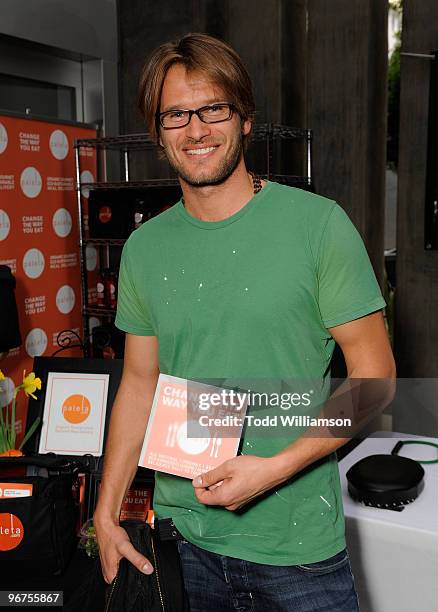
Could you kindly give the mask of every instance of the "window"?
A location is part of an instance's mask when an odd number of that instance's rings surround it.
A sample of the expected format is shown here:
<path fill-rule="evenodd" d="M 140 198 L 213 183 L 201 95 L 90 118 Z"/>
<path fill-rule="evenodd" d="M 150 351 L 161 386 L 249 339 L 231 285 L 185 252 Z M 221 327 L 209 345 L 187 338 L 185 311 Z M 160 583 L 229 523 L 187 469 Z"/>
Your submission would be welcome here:
<path fill-rule="evenodd" d="M 77 121 L 76 113 L 75 92 L 75 88 L 14 76 L 0 74 L 0 110 L 17 112 L 25 114 L 39 115 L 50 118 Z"/>

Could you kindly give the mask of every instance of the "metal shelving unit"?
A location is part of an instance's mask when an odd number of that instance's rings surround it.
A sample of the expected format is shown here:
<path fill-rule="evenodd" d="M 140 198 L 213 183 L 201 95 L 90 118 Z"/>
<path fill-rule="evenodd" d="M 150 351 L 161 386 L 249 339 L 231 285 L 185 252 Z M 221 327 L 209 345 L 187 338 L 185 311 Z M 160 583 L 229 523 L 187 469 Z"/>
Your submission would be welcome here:
<path fill-rule="evenodd" d="M 102 238 L 96 239 L 85 236 L 82 189 L 97 190 L 128 189 L 139 189 L 147 187 L 166 187 L 179 185 L 176 178 L 146 178 L 142 180 L 131 180 L 131 160 L 133 153 L 141 151 L 155 151 L 157 144 L 145 133 L 112 137 L 101 137 L 93 139 L 79 139 L 75 140 L 76 184 L 79 226 L 80 265 L 83 321 L 84 331 L 84 351 L 86 356 L 90 355 L 90 343 L 89 320 L 91 316 L 106 319 L 110 322 L 114 320 L 115 310 L 91 306 L 88 302 L 88 283 L 86 263 L 86 249 L 88 245 L 106 249 L 108 254 L 110 247 L 121 247 L 127 239 L 113 238 Z M 258 173 L 261 178 L 305 189 L 313 189 L 312 160 L 312 131 L 278 124 L 267 123 L 253 126 L 250 144 L 265 143 L 265 171 Z M 302 142 L 305 148 L 305 157 L 302 161 L 305 169 L 303 175 L 279 174 L 275 159 L 275 150 L 278 144 L 287 140 Z M 92 148 L 96 153 L 98 180 L 92 183 L 81 183 L 81 157 L 80 152 L 82 148 Z M 109 151 L 118 152 L 122 180 L 107 180 L 107 155 Z"/>

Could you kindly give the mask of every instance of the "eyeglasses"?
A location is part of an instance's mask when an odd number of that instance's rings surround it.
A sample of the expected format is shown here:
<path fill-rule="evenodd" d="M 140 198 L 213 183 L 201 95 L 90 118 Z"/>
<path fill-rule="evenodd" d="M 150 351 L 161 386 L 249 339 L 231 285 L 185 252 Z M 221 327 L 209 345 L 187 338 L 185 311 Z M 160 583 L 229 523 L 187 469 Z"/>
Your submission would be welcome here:
<path fill-rule="evenodd" d="M 156 112 L 156 118 L 160 125 L 165 129 L 175 129 L 185 127 L 190 123 L 191 119 L 194 114 L 203 122 L 208 124 L 221 122 L 230 120 L 235 109 L 234 105 L 226 103 L 207 105 L 194 110 L 175 109 L 161 113 Z"/>

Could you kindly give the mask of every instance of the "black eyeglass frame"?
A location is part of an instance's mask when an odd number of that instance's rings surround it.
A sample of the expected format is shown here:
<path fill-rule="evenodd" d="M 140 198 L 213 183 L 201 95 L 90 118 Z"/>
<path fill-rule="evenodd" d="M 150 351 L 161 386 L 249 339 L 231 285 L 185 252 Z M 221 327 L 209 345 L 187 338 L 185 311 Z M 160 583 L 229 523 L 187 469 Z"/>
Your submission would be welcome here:
<path fill-rule="evenodd" d="M 191 109 L 173 109 L 160 113 L 158 110 L 156 113 L 156 121 L 162 128 L 166 130 L 179 129 L 185 127 L 189 124 L 191 120 L 193 115 L 197 115 L 201 122 L 208 124 L 211 124 L 223 122 L 231 120 L 233 113 L 237 110 L 235 106 L 231 103 L 217 103 L 215 104 L 205 105 L 195 110 Z M 211 121 L 206 121 L 201 117 L 200 113 L 206 109 L 217 107 L 221 107 L 224 106 L 229 106 L 229 115 L 226 119 L 222 119 Z M 186 123 L 178 126 L 168 127 L 164 126 L 162 120 L 163 116 L 176 112 L 185 112 L 189 113 L 188 119 Z"/>

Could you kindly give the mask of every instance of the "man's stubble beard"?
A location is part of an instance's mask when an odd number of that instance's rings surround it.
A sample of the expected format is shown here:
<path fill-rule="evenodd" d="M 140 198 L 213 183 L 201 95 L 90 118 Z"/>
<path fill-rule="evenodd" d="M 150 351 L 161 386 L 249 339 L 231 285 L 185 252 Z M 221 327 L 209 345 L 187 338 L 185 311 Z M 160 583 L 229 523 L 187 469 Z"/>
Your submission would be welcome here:
<path fill-rule="evenodd" d="M 218 167 L 210 172 L 209 174 L 201 173 L 197 176 L 193 176 L 186 172 L 182 163 L 170 156 L 167 152 L 166 147 L 162 147 L 171 168 L 175 171 L 177 175 L 192 187 L 202 187 L 218 185 L 226 181 L 233 173 L 238 165 L 243 154 L 243 139 L 240 132 L 234 141 L 227 157 L 222 159 Z"/>

